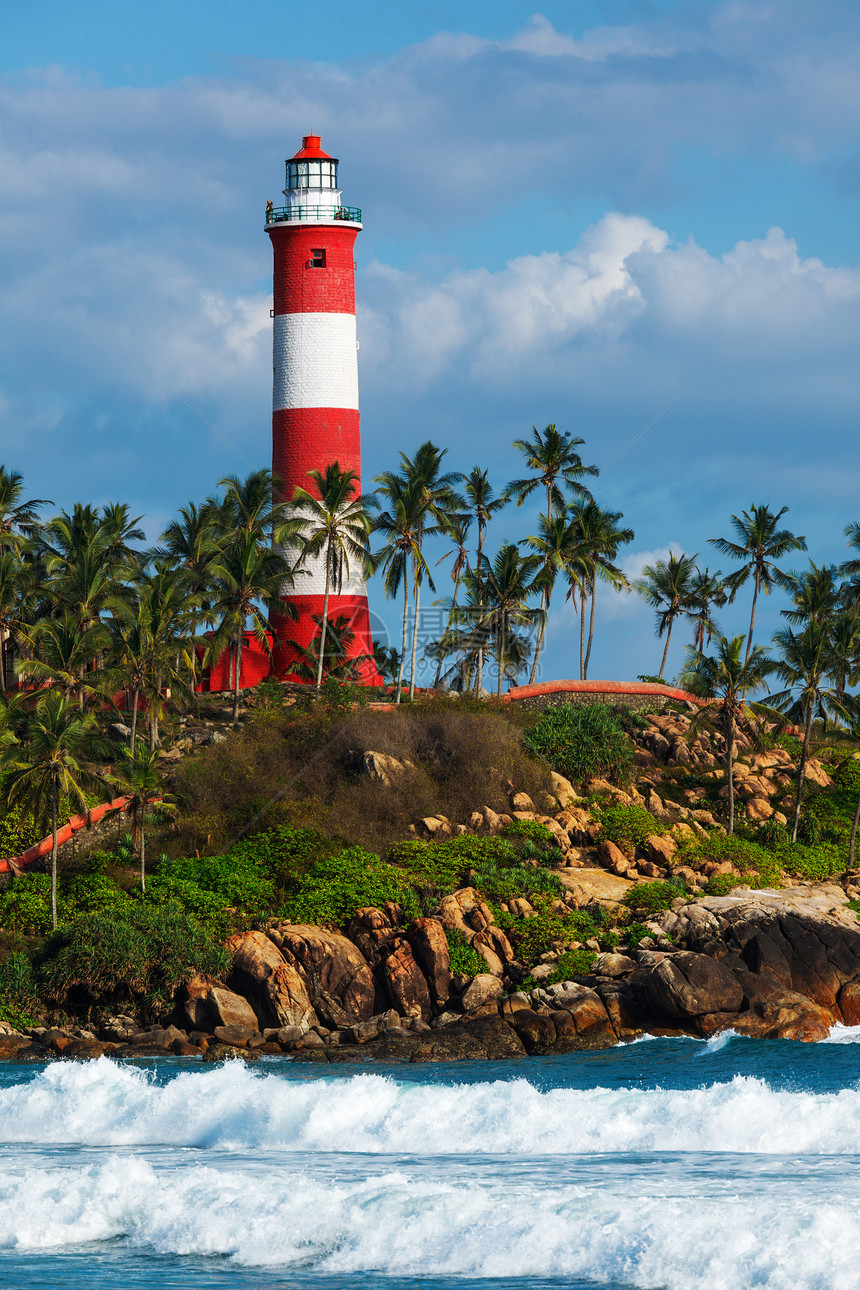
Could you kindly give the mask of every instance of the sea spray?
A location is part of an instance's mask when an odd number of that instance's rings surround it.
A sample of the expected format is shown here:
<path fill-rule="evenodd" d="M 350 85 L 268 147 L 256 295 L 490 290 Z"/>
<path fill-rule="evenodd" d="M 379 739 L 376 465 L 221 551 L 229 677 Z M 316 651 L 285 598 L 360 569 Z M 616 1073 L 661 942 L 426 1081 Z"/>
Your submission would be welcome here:
<path fill-rule="evenodd" d="M 472 1084 L 400 1083 L 391 1075 L 371 1074 L 299 1080 L 256 1071 L 236 1061 L 206 1071 L 184 1071 L 161 1083 L 138 1069 L 102 1059 L 92 1063 L 55 1063 L 3 1091 L 0 1101 L 0 1143 L 70 1144 L 105 1147 L 170 1145 L 241 1153 L 261 1149 L 300 1153 L 328 1152 L 433 1155 L 564 1155 L 630 1152 L 696 1152 L 860 1154 L 860 1090 L 854 1086 L 835 1092 L 776 1089 L 762 1078 L 746 1075 L 690 1089 L 618 1087 L 558 1088 L 541 1091 L 523 1077 Z"/>

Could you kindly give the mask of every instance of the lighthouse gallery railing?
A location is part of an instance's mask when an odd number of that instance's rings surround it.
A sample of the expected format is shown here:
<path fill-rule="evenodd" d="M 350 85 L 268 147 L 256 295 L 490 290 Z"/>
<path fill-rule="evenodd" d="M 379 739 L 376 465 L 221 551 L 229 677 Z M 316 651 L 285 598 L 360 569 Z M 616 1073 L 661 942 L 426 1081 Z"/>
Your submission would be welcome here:
<path fill-rule="evenodd" d="M 266 220 L 267 224 L 271 224 L 309 219 L 332 219 L 340 221 L 355 223 L 361 223 L 362 213 L 360 208 L 344 206 L 333 207 L 328 206 L 291 205 L 289 206 L 267 210 Z"/>

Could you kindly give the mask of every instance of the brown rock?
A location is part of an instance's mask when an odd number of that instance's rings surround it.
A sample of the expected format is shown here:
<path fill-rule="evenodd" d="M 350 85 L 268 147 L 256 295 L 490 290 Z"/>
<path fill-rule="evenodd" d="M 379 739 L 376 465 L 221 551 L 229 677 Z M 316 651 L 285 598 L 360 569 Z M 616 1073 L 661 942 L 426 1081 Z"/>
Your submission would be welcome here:
<path fill-rule="evenodd" d="M 216 1026 L 243 1025 L 255 1032 L 259 1026 L 257 1015 L 248 1000 L 220 983 L 198 975 L 185 984 L 179 997 L 182 1019 L 193 1029 L 210 1030 Z M 118 1039 L 126 1037 L 114 1031 L 109 1037 Z"/>
<path fill-rule="evenodd" d="M 597 847 L 597 860 L 602 867 L 622 876 L 626 876 L 629 868 L 629 860 L 619 848 L 613 842 L 603 840 Z"/>
<path fill-rule="evenodd" d="M 774 813 L 774 809 L 765 797 L 754 797 L 747 801 L 745 809 L 746 816 L 750 819 L 758 821 L 764 821 L 770 818 Z"/>
<path fill-rule="evenodd" d="M 395 949 L 382 962 L 382 972 L 389 996 L 397 1009 L 402 1016 L 428 1018 L 431 1011 L 431 1001 L 427 982 L 414 957 L 409 942 L 404 939 L 398 942 Z"/>
<path fill-rule="evenodd" d="M 535 804 L 530 796 L 524 792 L 516 792 L 511 799 L 511 803 L 512 807 L 515 812 L 528 812 L 534 814 L 536 810 Z"/>
<path fill-rule="evenodd" d="M 671 836 L 654 834 L 648 837 L 645 844 L 648 854 L 648 861 L 664 869 L 672 861 L 678 849 L 677 844 Z"/>
<path fill-rule="evenodd" d="M 502 983 L 498 976 L 485 973 L 476 975 L 461 996 L 461 1006 L 464 1013 L 470 1013 L 487 1004 L 496 1002 L 501 996 L 503 989 Z"/>
<path fill-rule="evenodd" d="M 235 935 L 227 943 L 234 956 L 229 982 L 252 1001 L 263 1025 L 268 1026 L 300 1025 L 304 1028 L 316 1024 L 317 1020 L 302 976 L 263 932 L 252 931 Z"/>
<path fill-rule="evenodd" d="M 342 934 L 315 926 L 286 924 L 281 927 L 285 947 L 292 956 L 307 985 L 307 990 L 312 1002 L 318 994 L 324 993 L 338 1003 L 351 1023 L 367 1019 L 375 1013 L 375 989 L 372 971 L 359 949 Z M 396 911 L 386 906 L 385 913 L 393 922 Z"/>
<path fill-rule="evenodd" d="M 743 990 L 729 967 L 721 960 L 717 960 L 703 954 L 681 952 L 664 958 L 648 970 L 645 980 L 646 992 L 657 1010 L 667 1016 L 682 1019 L 718 1012 L 737 1012 L 743 1003 Z"/>
<path fill-rule="evenodd" d="M 442 1007 L 449 997 L 451 985 L 450 954 L 444 927 L 439 920 L 432 918 L 419 918 L 407 929 L 407 935 L 414 957 L 428 984 L 431 1001 L 435 1007 Z"/>
<path fill-rule="evenodd" d="M 557 1042 L 557 1033 L 552 1014 L 540 1014 L 531 1009 L 522 1009 L 508 1017 L 508 1024 L 515 1030 L 528 1053 L 539 1055 L 553 1051 Z"/>

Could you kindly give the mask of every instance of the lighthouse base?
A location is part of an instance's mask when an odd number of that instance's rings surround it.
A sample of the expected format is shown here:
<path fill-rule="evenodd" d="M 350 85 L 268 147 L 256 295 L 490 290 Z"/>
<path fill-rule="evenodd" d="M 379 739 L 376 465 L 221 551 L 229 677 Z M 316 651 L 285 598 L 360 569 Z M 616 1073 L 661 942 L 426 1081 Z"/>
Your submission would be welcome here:
<path fill-rule="evenodd" d="M 296 681 L 315 681 L 313 665 L 310 660 L 309 652 L 313 643 L 319 637 L 324 605 L 324 595 L 290 596 L 288 602 L 297 612 L 297 617 L 292 618 L 276 611 L 270 616 L 274 634 L 273 649 L 273 670 L 280 679 Z M 329 595 L 328 622 L 345 628 L 353 636 L 346 651 L 346 660 L 355 660 L 356 681 L 362 685 L 380 687 L 383 683 L 373 659 L 373 646 L 367 597 L 363 595 Z"/>

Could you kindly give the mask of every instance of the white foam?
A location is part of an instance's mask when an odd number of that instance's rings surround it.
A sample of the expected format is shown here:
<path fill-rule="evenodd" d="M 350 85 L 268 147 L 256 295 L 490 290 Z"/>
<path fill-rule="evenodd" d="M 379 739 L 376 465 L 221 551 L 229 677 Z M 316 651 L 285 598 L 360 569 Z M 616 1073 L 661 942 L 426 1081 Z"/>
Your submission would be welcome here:
<path fill-rule="evenodd" d="M 742 1195 L 729 1177 L 724 1194 L 682 1195 L 659 1173 L 645 1198 L 627 1195 L 624 1185 L 517 1187 L 516 1178 L 475 1185 L 458 1169 L 450 1182 L 399 1169 L 344 1181 L 325 1181 L 263 1166 L 230 1174 L 204 1165 L 161 1170 L 140 1159 L 115 1157 L 82 1168 L 4 1169 L 0 1173 L 0 1249 L 45 1250 L 118 1239 L 165 1254 L 227 1256 L 236 1263 L 344 1275 L 366 1271 L 393 1276 L 445 1277 L 580 1278 L 675 1290 L 857 1290 L 858 1206 L 833 1192 L 821 1198 L 813 1186 L 746 1188 Z"/>
<path fill-rule="evenodd" d="M 553 1155 L 649 1151 L 718 1151 L 772 1153 L 860 1153 L 860 1091 L 856 1086 L 828 1094 L 774 1089 L 761 1079 L 745 1076 L 693 1089 L 592 1088 L 539 1091 L 524 1078 L 467 1085 L 398 1084 L 394 1078 L 377 1074 L 299 1081 L 256 1072 L 238 1061 L 207 1071 L 184 1072 L 161 1086 L 140 1070 L 103 1060 L 87 1063 L 56 1063 L 40 1070 L 30 1081 L 4 1089 L 0 1102 L 0 1143 L 77 1144 L 93 1146 L 171 1145 L 241 1151 L 266 1148 L 298 1152 L 343 1152 L 460 1155 L 508 1154 Z"/>
<path fill-rule="evenodd" d="M 833 1044 L 849 1044 L 860 1043 L 860 1026 L 850 1027 L 837 1022 L 832 1028 L 828 1037 L 819 1042 Z"/>

